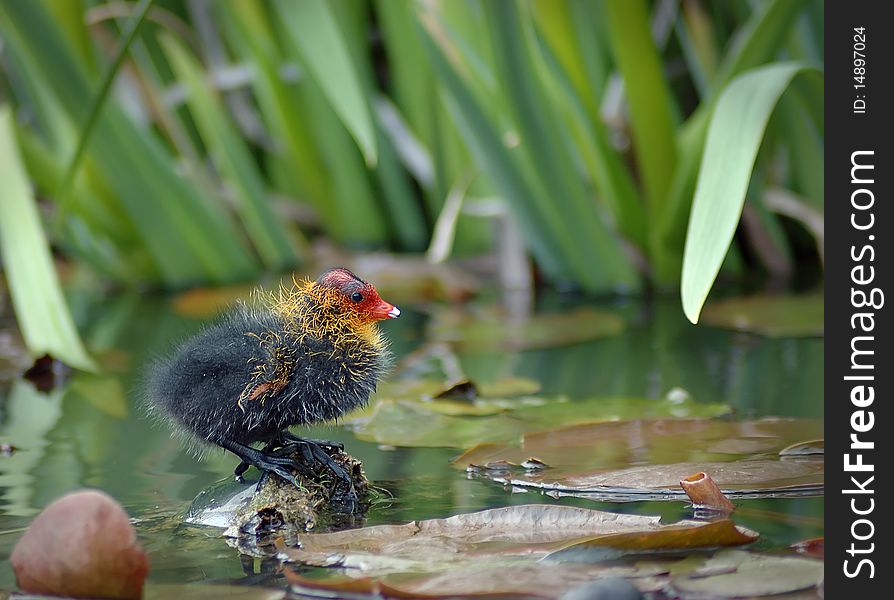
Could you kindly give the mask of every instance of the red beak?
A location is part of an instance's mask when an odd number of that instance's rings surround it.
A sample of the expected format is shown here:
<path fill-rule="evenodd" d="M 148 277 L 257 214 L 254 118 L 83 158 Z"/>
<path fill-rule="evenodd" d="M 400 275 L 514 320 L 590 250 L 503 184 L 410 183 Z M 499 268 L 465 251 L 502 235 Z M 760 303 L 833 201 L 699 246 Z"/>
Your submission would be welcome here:
<path fill-rule="evenodd" d="M 380 299 L 380 303 L 371 309 L 370 313 L 377 319 L 391 319 L 399 317 L 400 311 L 398 308 Z"/>

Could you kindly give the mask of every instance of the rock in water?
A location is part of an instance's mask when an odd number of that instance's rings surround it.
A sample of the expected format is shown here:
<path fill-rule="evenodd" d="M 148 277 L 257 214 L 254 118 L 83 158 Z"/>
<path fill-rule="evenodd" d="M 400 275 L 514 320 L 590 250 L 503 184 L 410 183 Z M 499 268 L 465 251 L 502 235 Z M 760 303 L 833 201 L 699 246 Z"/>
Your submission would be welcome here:
<path fill-rule="evenodd" d="M 138 542 L 135 531 L 127 514 L 118 502 L 99 490 L 82 490 L 61 497 L 45 508 L 31 524 L 16 545 L 10 558 L 18 584 L 22 590 L 30 593 L 69 597 L 115 599 L 137 599 L 142 597 L 143 584 L 149 569 L 148 557 Z"/>
<path fill-rule="evenodd" d="M 269 556 L 276 552 L 273 547 L 267 544 L 270 533 L 283 534 L 288 542 L 291 535 L 318 528 L 323 523 L 334 526 L 342 525 L 342 520 L 349 519 L 352 525 L 368 504 L 369 483 L 364 474 L 360 460 L 336 448 L 329 448 L 326 453 L 350 475 L 354 489 L 360 500 L 358 515 L 352 515 L 354 509 L 346 499 L 351 490 L 344 482 L 334 479 L 326 467 L 318 463 L 307 474 L 295 473 L 298 486 L 275 475 L 268 475 L 258 490 L 255 481 L 238 483 L 232 477 L 200 493 L 193 502 L 185 518 L 186 523 L 223 528 L 223 536 L 231 539 L 234 545 L 243 553 L 256 556 Z"/>

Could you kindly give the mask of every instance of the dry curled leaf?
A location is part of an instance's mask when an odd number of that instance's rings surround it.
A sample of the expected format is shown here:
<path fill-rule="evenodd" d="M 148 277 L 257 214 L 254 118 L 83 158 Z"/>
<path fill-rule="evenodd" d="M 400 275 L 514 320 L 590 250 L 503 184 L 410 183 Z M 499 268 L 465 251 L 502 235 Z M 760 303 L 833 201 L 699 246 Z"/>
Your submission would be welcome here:
<path fill-rule="evenodd" d="M 716 510 L 721 512 L 730 513 L 734 511 L 735 507 L 731 501 L 725 496 L 717 484 L 707 473 L 701 471 L 683 479 L 679 482 L 682 488 L 696 507 Z"/>

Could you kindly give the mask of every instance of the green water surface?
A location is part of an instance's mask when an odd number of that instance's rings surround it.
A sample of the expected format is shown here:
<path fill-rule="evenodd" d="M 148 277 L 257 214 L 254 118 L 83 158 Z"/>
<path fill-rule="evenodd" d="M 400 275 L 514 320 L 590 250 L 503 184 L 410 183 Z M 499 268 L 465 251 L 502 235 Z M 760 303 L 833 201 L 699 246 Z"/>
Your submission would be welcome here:
<path fill-rule="evenodd" d="M 151 356 L 165 352 L 178 340 L 201 327 L 203 321 L 177 315 L 166 300 L 146 301 L 134 296 L 80 309 L 87 342 L 108 370 L 102 375 L 73 374 L 64 385 L 44 394 L 26 380 L 0 382 L 0 441 L 19 448 L 12 456 L 0 457 L 0 555 L 5 560 L 32 517 L 59 495 L 83 487 L 100 488 L 118 499 L 137 522 L 136 528 L 152 562 L 150 582 L 204 585 L 215 583 L 285 586 L 272 572 L 271 564 L 241 556 L 221 539 L 217 530 L 181 525 L 180 518 L 199 491 L 231 474 L 237 460 L 221 452 L 213 452 L 202 462 L 184 452 L 166 431 L 150 425 L 136 408 L 141 368 Z M 774 415 L 822 418 L 824 341 L 820 338 L 772 339 L 687 323 L 675 298 L 650 302 L 630 301 L 599 304 L 621 315 L 627 325 L 621 335 L 549 349 L 514 352 L 465 350 L 455 356 L 457 367 L 473 380 L 490 381 L 509 376 L 522 376 L 539 380 L 544 395 L 565 394 L 572 400 L 596 395 L 660 398 L 673 388 L 683 388 L 698 402 L 730 404 L 738 417 Z M 369 525 L 448 516 L 457 513 L 512 504 L 543 502 L 664 516 L 668 521 L 692 516 L 684 502 L 603 503 L 571 498 L 556 499 L 535 492 L 513 493 L 489 481 L 471 479 L 448 463 L 462 449 L 383 447 L 356 439 L 351 432 L 337 426 L 312 431 L 311 436 L 343 441 L 348 451 L 362 460 L 368 477 L 393 497 L 371 508 L 365 523 Z M 744 501 L 735 521 L 762 533 L 759 549 L 772 549 L 822 534 L 823 498 Z M 384 326 L 399 361 L 425 343 L 426 314 L 402 306 L 405 316 Z M 0 590 L 16 589 L 8 560 L 0 562 Z M 539 310 L 561 310 L 566 302 L 557 298 L 545 300 Z M 434 363 L 428 376 L 443 376 Z"/>

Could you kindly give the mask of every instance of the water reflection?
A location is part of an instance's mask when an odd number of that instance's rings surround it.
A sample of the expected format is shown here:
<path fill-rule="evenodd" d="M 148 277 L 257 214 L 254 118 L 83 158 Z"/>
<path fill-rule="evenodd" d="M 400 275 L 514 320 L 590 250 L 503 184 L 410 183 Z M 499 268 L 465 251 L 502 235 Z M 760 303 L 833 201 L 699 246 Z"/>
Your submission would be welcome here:
<path fill-rule="evenodd" d="M 234 459 L 216 451 L 201 463 L 184 452 L 165 430 L 152 427 L 135 409 L 141 364 L 201 327 L 202 321 L 175 314 L 166 300 L 146 301 L 128 295 L 98 306 L 86 303 L 75 311 L 88 321 L 86 340 L 106 369 L 102 375 L 74 374 L 64 387 L 43 394 L 23 379 L 0 385 L 0 441 L 19 448 L 12 456 L 0 457 L 0 555 L 6 559 L 28 518 L 59 495 L 80 487 L 99 487 L 117 498 L 138 521 L 139 533 L 153 561 L 152 582 L 214 582 L 245 581 L 246 572 L 263 573 L 261 565 L 247 564 L 214 531 L 180 525 L 182 515 L 197 492 L 231 473 Z M 516 352 L 497 351 L 452 353 L 448 348 L 422 369 L 430 376 L 463 376 L 483 383 L 518 374 L 540 380 L 544 395 L 663 397 L 672 388 L 682 388 L 700 403 L 728 403 L 741 415 L 822 416 L 823 380 L 823 341 L 819 339 L 768 339 L 689 324 L 682 316 L 675 298 L 645 304 L 628 302 L 601 306 L 619 313 L 628 325 L 623 334 L 564 347 Z M 460 512 L 527 502 L 553 502 L 610 510 L 661 515 L 670 521 L 691 515 L 682 502 L 650 502 L 616 505 L 571 498 L 556 499 L 535 492 L 512 493 L 489 481 L 470 480 L 448 463 L 460 450 L 445 448 L 389 449 L 355 439 L 350 432 L 336 427 L 314 430 L 313 436 L 344 442 L 350 452 L 363 460 L 368 476 L 392 497 L 371 508 L 368 524 L 441 517 Z M 763 532 L 763 547 L 776 547 L 822 533 L 822 498 L 752 501 L 738 519 L 744 525 Z M 405 356 L 424 343 L 426 315 L 408 310 L 405 318 L 386 324 L 397 357 Z M 0 568 L 0 590 L 15 586 L 7 560 Z M 558 297 L 541 302 L 540 310 L 559 310 L 566 302 Z"/>

